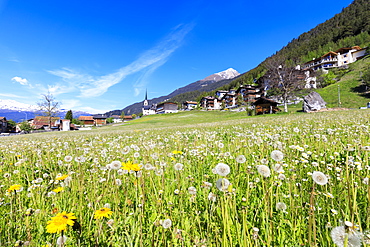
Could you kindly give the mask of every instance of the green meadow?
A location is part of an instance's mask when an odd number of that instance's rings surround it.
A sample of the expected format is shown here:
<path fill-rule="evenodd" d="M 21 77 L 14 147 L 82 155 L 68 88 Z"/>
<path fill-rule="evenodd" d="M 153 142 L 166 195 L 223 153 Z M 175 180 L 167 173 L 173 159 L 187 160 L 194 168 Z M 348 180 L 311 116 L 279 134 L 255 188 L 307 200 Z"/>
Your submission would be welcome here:
<path fill-rule="evenodd" d="M 369 246 L 370 212 L 369 162 L 370 142 L 370 110 L 352 110 L 309 114 L 293 113 L 247 117 L 245 113 L 223 112 L 188 112 L 144 117 L 124 124 L 108 126 L 86 131 L 42 133 L 0 138 L 0 242 L 0 246 L 352 246 Z"/>

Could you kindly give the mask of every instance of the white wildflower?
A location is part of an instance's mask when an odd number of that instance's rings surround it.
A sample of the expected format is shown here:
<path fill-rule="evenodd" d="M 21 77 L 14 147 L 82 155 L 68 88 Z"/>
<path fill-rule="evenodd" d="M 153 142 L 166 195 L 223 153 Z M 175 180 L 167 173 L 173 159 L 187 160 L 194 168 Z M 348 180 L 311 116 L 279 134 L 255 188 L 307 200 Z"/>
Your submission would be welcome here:
<path fill-rule="evenodd" d="M 216 165 L 215 170 L 218 175 L 223 176 L 227 176 L 230 172 L 230 168 L 227 164 L 221 163 L 220 163 Z"/>
<path fill-rule="evenodd" d="M 312 174 L 312 178 L 314 181 L 316 183 L 320 185 L 324 185 L 328 183 L 328 179 L 326 175 L 323 173 L 318 171 L 314 171 Z"/>

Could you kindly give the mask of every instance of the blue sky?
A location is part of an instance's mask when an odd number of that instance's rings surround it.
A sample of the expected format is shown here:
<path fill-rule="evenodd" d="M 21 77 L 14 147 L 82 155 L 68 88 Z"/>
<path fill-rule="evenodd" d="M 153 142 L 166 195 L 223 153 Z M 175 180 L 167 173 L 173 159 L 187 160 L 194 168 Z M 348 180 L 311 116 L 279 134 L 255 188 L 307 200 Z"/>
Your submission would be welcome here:
<path fill-rule="evenodd" d="M 204 78 L 209 75 L 231 68 L 243 73 L 255 67 L 267 57 L 279 50 L 294 38 L 332 17 L 350 4 L 351 0 L 271 1 L 243 1 L 239 0 L 223 1 L 216 0 L 212 1 L 193 0 L 181 1 L 131 1 L 39 0 L 35 1 L 23 0 L 0 0 L 0 99 L 10 99 L 29 104 L 36 104 L 49 90 L 65 109 L 82 110 L 94 113 L 103 113 L 110 110 L 121 109 L 133 103 L 143 101 L 147 89 L 149 98 L 166 95 L 178 88 Z"/>

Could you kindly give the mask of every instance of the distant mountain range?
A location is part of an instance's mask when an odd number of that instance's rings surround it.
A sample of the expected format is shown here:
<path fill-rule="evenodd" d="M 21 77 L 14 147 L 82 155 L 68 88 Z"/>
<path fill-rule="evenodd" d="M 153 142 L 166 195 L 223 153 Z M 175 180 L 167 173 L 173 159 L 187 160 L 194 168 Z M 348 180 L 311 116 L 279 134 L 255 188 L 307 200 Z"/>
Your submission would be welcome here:
<path fill-rule="evenodd" d="M 149 100 L 149 104 L 157 104 L 163 102 L 181 94 L 194 91 L 208 92 L 216 89 L 224 85 L 228 84 L 234 79 L 241 74 L 233 68 L 228 69 L 211 75 L 205 78 L 192 83 L 185 86 L 177 89 L 169 94 L 168 95 L 155 98 Z M 104 114 L 108 116 L 115 115 L 120 115 L 123 110 L 126 115 L 138 114 L 141 113 L 142 109 L 143 102 L 141 101 L 128 106 L 121 110 L 112 110 Z"/>
<path fill-rule="evenodd" d="M 20 122 L 25 120 L 28 119 L 34 118 L 36 116 L 41 115 L 38 109 L 39 109 L 38 106 L 21 103 L 14 100 L 1 100 L 0 98 L 0 116 L 5 117 L 9 120 L 11 119 L 12 120 L 16 122 Z M 89 116 L 93 114 L 91 114 L 86 112 L 80 111 L 73 111 L 73 117 L 76 118 L 82 115 Z M 59 117 L 63 118 L 68 110 L 64 109 L 60 109 L 59 116 Z"/>

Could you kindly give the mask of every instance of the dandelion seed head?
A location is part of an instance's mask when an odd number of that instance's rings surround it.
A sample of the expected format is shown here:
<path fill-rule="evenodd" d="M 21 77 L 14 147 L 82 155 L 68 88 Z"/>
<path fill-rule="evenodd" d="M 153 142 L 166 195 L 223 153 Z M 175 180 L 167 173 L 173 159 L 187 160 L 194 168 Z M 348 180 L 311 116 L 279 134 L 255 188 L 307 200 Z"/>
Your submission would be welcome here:
<path fill-rule="evenodd" d="M 314 171 L 312 174 L 312 178 L 314 181 L 316 183 L 320 185 L 324 185 L 328 183 L 328 179 L 326 175 L 323 173 L 318 171 Z"/>
<path fill-rule="evenodd" d="M 265 177 L 269 177 L 271 174 L 270 168 L 268 166 L 264 165 L 257 165 L 257 170 L 259 174 Z"/>
<path fill-rule="evenodd" d="M 284 155 L 281 151 L 277 150 L 273 150 L 271 153 L 271 158 L 276 161 L 278 161 L 278 162 L 283 160 L 284 156 Z"/>
<path fill-rule="evenodd" d="M 222 163 L 218 163 L 220 164 L 217 164 L 215 168 L 216 174 L 220 175 L 221 176 L 227 176 L 230 172 L 230 167 L 226 164 Z"/>
<path fill-rule="evenodd" d="M 216 187 L 221 191 L 222 191 L 226 192 L 231 184 L 229 180 L 225 178 L 220 178 L 222 179 L 218 179 L 216 182 Z"/>
<path fill-rule="evenodd" d="M 162 227 L 166 229 L 171 227 L 172 225 L 172 221 L 170 219 L 166 219 L 162 221 L 161 222 Z"/>

